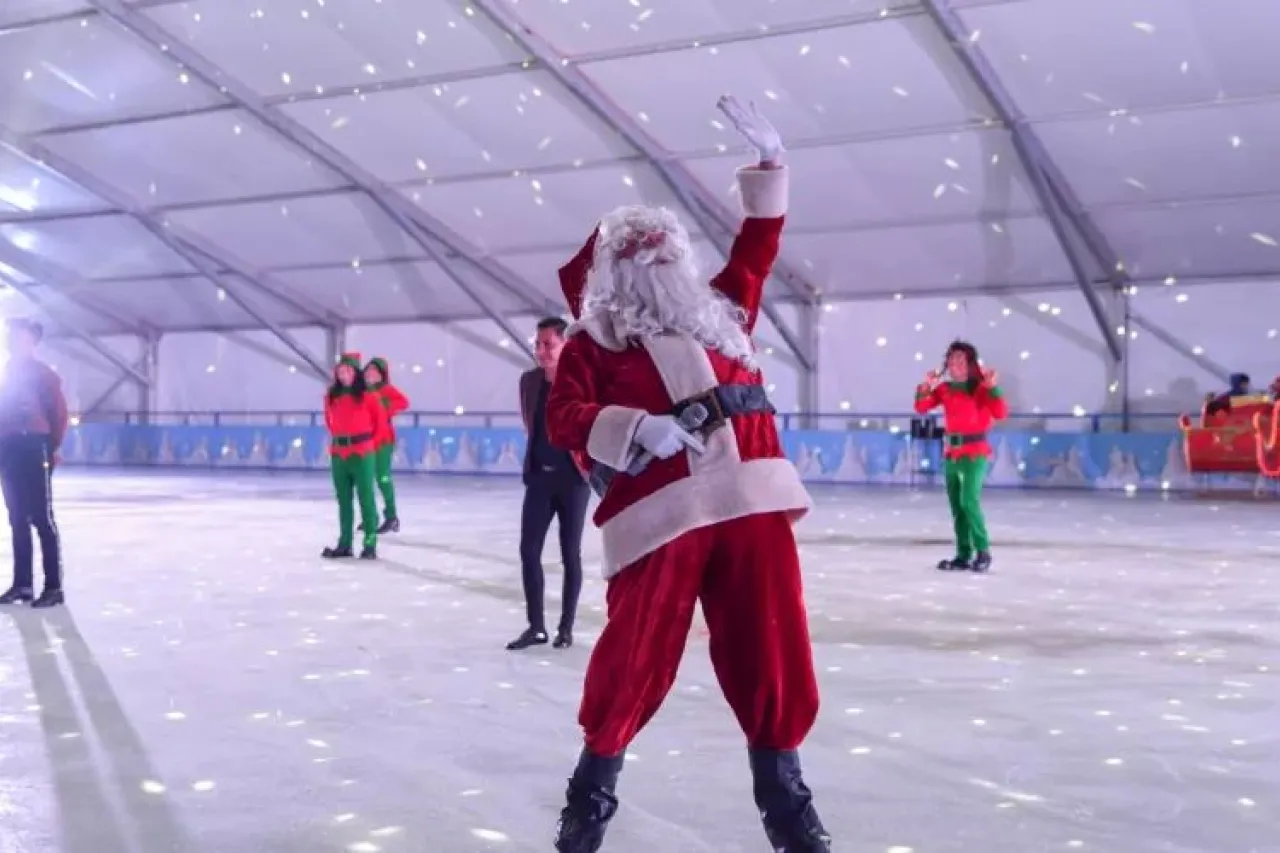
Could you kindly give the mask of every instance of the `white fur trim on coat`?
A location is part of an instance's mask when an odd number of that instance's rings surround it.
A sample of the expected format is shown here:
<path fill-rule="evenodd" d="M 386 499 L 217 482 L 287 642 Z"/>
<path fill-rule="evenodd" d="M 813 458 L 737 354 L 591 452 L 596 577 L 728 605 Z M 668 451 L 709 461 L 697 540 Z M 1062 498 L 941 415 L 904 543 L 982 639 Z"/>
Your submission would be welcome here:
<path fill-rule="evenodd" d="M 748 218 L 775 219 L 786 215 L 788 206 L 789 190 L 789 172 L 786 167 L 771 169 L 762 169 L 754 167 L 742 167 L 737 172 L 737 178 L 744 215 Z"/>
<path fill-rule="evenodd" d="M 628 341 L 619 335 L 613 324 L 596 315 L 578 320 L 569 326 L 566 332 L 566 339 L 580 333 L 585 333 L 594 341 L 603 348 L 612 352 L 622 352 L 628 347 Z"/>
<path fill-rule="evenodd" d="M 686 451 L 691 475 L 670 484 L 621 511 L 602 526 L 605 578 L 609 577 L 648 554 L 691 530 L 749 515 L 785 511 L 794 522 L 808 512 L 812 502 L 793 464 L 783 457 L 742 461 L 732 420 L 706 438 L 704 452 Z M 665 335 L 642 342 L 674 403 L 714 388 L 718 382 L 705 348 L 687 335 Z"/>
<path fill-rule="evenodd" d="M 746 516 L 785 511 L 794 524 L 811 509 L 811 500 L 794 466 L 785 458 L 769 458 L 742 462 L 678 480 L 630 506 L 603 525 L 604 575 L 606 579 L 684 534 L 696 529 Z"/>
<path fill-rule="evenodd" d="M 694 339 L 683 335 L 667 335 L 646 340 L 643 344 L 660 376 L 666 389 L 674 404 L 714 388 L 719 384 L 705 348 Z M 705 439 L 703 452 L 686 451 L 691 477 L 724 467 L 741 463 L 736 433 L 731 420 Z"/>
<path fill-rule="evenodd" d="M 642 410 L 619 406 L 606 406 L 598 414 L 589 432 L 587 444 L 587 453 L 593 459 L 616 470 L 626 470 L 634 453 L 633 443 L 636 430 L 647 413 Z"/>

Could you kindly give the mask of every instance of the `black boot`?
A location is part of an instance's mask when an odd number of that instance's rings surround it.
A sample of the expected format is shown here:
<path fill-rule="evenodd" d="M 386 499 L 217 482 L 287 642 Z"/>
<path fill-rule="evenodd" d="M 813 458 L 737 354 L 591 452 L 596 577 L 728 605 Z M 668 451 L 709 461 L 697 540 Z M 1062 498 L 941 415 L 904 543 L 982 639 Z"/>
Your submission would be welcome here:
<path fill-rule="evenodd" d="M 39 597 L 33 602 L 31 606 L 38 609 L 60 606 L 65 603 L 65 597 L 63 591 L 59 588 L 46 588 Z"/>
<path fill-rule="evenodd" d="M 584 749 L 566 792 L 567 803 L 560 815 L 554 847 L 558 853 L 596 853 L 601 847 L 608 824 L 617 811 L 618 803 L 615 794 L 617 780 L 624 761 L 624 756 L 609 758 L 597 756 Z"/>
<path fill-rule="evenodd" d="M 831 838 L 824 828 L 812 804 L 812 795 L 803 780 L 797 751 L 760 750 L 752 749 L 749 753 L 752 772 L 754 797 L 767 835 L 775 853 L 830 853 Z"/>
<path fill-rule="evenodd" d="M 31 603 L 34 598 L 34 591 L 29 587 L 15 587 L 11 588 L 0 596 L 0 605 L 27 603 Z"/>
<path fill-rule="evenodd" d="M 400 531 L 400 523 L 398 518 L 389 517 L 378 527 L 376 532 L 379 534 L 385 534 Z"/>
<path fill-rule="evenodd" d="M 321 557 L 328 559 L 333 559 L 350 558 L 354 556 L 353 549 L 349 546 L 340 546 L 336 547 L 326 547 L 322 552 Z"/>
<path fill-rule="evenodd" d="M 507 644 L 506 649 L 514 651 L 521 650 L 537 645 L 545 645 L 548 641 L 548 637 L 546 631 L 542 629 L 530 627 L 523 632 L 519 637 Z"/>
<path fill-rule="evenodd" d="M 372 545 L 365 545 L 360 552 L 359 558 L 363 560 L 377 560 L 377 555 L 376 546 Z"/>
<path fill-rule="evenodd" d="M 937 564 L 937 569 L 943 571 L 967 571 L 971 569 L 970 561 L 966 558 L 960 557 L 956 557 L 951 559 L 944 559 Z"/>
<path fill-rule="evenodd" d="M 561 627 L 558 630 L 555 638 L 553 642 L 553 647 L 557 649 L 565 649 L 569 648 L 574 644 L 572 628 Z"/>
<path fill-rule="evenodd" d="M 988 571 L 992 563 L 992 557 L 989 551 L 979 551 L 970 567 L 973 572 L 984 573 Z"/>

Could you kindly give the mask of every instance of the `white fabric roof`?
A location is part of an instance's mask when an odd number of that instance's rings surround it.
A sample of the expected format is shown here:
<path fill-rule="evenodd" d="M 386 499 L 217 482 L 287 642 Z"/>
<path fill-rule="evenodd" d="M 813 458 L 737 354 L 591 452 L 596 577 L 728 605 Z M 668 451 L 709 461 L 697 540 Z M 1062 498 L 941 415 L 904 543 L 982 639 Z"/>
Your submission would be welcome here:
<path fill-rule="evenodd" d="M 1132 280 L 1260 278 L 1280 272 L 1280 4 L 1272 0 L 951 0 L 962 34 L 958 47 L 943 34 L 933 0 L 257 0 L 3 0 L 0 11 L 0 278 L 65 324 L 87 332 L 231 328 L 542 313 L 559 304 L 554 270 L 583 240 L 597 216 L 618 204 L 643 201 L 714 209 L 700 224 L 732 221 L 731 169 L 749 156 L 713 109 L 724 91 L 757 100 L 789 142 L 794 190 L 779 299 L 845 298 L 1076 286 L 1072 268 L 1012 141 L 1011 127 L 1043 149 L 1049 176 L 1087 216 Z M 986 65 L 1010 100 L 1007 117 L 961 56 Z M 1081 249 L 1090 279 L 1107 280 L 1096 253 Z"/>

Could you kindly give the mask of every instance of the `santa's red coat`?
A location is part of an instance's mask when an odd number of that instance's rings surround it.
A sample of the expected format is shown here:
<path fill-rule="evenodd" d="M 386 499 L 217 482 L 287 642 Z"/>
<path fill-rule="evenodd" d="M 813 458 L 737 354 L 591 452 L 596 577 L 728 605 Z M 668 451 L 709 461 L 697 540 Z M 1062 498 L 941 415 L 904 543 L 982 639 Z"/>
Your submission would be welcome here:
<path fill-rule="evenodd" d="M 690 530 L 749 515 L 784 511 L 795 521 L 807 512 L 811 501 L 793 465 L 786 459 L 772 414 L 752 413 L 732 417 L 729 424 L 708 436 L 704 453 L 685 452 L 667 460 L 656 460 L 635 477 L 622 473 L 614 477 L 594 517 L 603 534 L 606 578 Z M 599 462 L 623 472 L 635 450 L 633 440 L 638 423 L 647 414 L 669 414 L 677 403 L 723 384 L 762 384 L 762 375 L 682 334 L 640 342 L 619 340 L 605 324 L 590 321 L 572 326 L 547 404 L 547 434 L 551 443 L 571 451 L 583 451 Z M 710 284 L 746 311 L 748 332 L 755 327 L 765 283 L 777 258 L 786 205 L 788 174 L 786 169 L 743 168 L 737 173 L 745 217 L 725 268 Z M 576 318 L 595 243 L 595 235 L 560 273 L 567 300 Z"/>

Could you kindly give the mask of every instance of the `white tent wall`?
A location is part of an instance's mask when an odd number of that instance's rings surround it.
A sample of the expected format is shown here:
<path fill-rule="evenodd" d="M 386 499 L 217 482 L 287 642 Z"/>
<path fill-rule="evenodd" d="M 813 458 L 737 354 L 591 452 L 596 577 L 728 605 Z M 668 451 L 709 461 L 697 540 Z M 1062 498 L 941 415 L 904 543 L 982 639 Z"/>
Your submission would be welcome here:
<path fill-rule="evenodd" d="M 838 429 L 846 416 L 903 414 L 909 409 L 912 389 L 926 370 L 939 366 L 945 345 L 958 336 L 976 343 L 985 361 L 998 369 L 1015 411 L 1051 415 L 1050 428 L 1073 429 L 1065 417 L 1077 412 L 1118 412 L 1125 374 L 1113 369 L 1082 296 L 1074 289 L 1060 288 L 991 295 L 910 297 L 826 303 L 821 311 L 817 412 L 826 415 L 817 426 Z M 346 349 L 390 360 L 396 383 L 410 396 L 415 411 L 474 414 L 515 411 L 517 375 L 532 364 L 505 332 L 486 319 L 446 323 L 355 325 L 346 330 Z M 317 410 L 323 384 L 270 332 L 251 330 L 226 333 L 177 332 L 161 337 L 156 406 L 161 412 L 218 411 L 234 413 Z M 1225 370 L 1246 372 L 1263 385 L 1280 369 L 1280 298 L 1276 282 L 1234 282 L 1195 286 L 1176 283 L 1135 286 L 1130 309 Z M 1133 414 L 1167 414 L 1195 407 L 1207 392 L 1222 390 L 1223 379 L 1135 324 L 1129 331 L 1127 380 Z M 63 376 L 73 408 L 91 403 L 118 377 L 117 371 L 75 339 L 52 339 L 48 356 Z M 766 318 L 756 332 L 774 403 L 784 413 L 801 412 L 801 371 Z M 123 384 L 102 404 L 100 411 L 133 411 L 140 405 L 135 385 Z M 322 360 L 326 357 L 327 336 L 321 328 L 291 328 L 288 333 Z M 141 354 L 139 338 L 109 335 L 99 340 L 132 364 Z M 537 317 L 511 317 L 511 323 L 531 340 Z M 779 309 L 786 322 L 798 326 L 799 310 L 786 304 Z"/>
<path fill-rule="evenodd" d="M 58 373 L 61 379 L 69 410 L 76 414 L 92 406 L 100 414 L 138 411 L 147 402 L 136 382 L 117 382 L 122 371 L 80 340 L 66 337 L 54 337 L 45 342 L 43 356 Z M 141 339 L 131 336 L 108 335 L 94 338 L 99 344 L 128 364 L 136 364 L 144 354 Z"/>
<path fill-rule="evenodd" d="M 821 313 L 818 410 L 825 414 L 891 414 L 909 411 L 913 389 L 926 370 L 939 368 L 946 345 L 957 336 L 974 342 L 985 361 L 998 369 L 1014 410 L 1024 414 L 1058 415 L 1047 422 L 1051 429 L 1074 429 L 1065 416 L 1121 411 L 1121 396 L 1127 380 L 1131 414 L 1166 414 L 1197 409 L 1206 393 L 1225 390 L 1225 377 L 1192 360 L 1135 323 L 1127 330 L 1118 304 L 1115 330 L 1128 335 L 1127 373 L 1113 366 L 1080 291 L 1061 287 L 1053 290 L 1022 289 L 1001 295 L 942 296 L 827 303 Z M 1280 371 L 1280 282 L 1222 282 L 1193 286 L 1172 282 L 1134 286 L 1129 309 L 1224 370 L 1250 373 L 1255 385 L 1264 386 Z M 777 358 L 767 369 L 780 410 L 796 411 L 798 374 Z M 1134 426 L 1171 429 L 1172 421 L 1144 424 L 1141 417 Z M 822 426 L 841 428 L 825 418 Z M 793 320 L 793 308 L 783 312 Z"/>
<path fill-rule="evenodd" d="M 160 340 L 156 408 L 163 413 L 196 412 L 225 412 L 230 414 L 271 411 L 314 411 L 320 408 L 322 384 L 302 361 L 269 332 L 250 330 L 230 333 L 179 332 L 165 334 Z M 326 335 L 323 329 L 293 328 L 288 332 L 321 361 L 325 360 Z"/>
<path fill-rule="evenodd" d="M 162 335 L 156 408 L 250 411 L 315 408 L 319 383 L 304 362 L 328 363 L 326 328 L 344 327 L 347 348 L 388 355 L 418 410 L 510 410 L 526 333 L 560 302 L 554 271 L 576 250 L 598 216 L 619 203 L 663 204 L 678 209 L 708 266 L 717 262 L 709 241 L 737 216 L 732 170 L 752 156 L 713 105 L 726 90 L 757 100 L 787 140 L 792 189 L 782 271 L 769 293 L 786 302 L 821 293 L 817 388 L 805 383 L 787 338 L 805 339 L 794 305 L 773 305 L 788 331 L 760 322 L 762 357 L 781 411 L 875 413 L 905 410 L 911 387 L 954 335 L 969 336 L 1002 372 L 1018 409 L 1051 414 L 1117 409 L 1126 386 L 1135 412 L 1192 407 L 1236 368 L 1262 382 L 1278 369 L 1274 359 L 1280 236 L 1280 119 L 1275 52 L 1280 6 L 1255 0 L 927 0 L 652 0 L 644 10 L 602 1 L 331 0 L 298 16 L 244 0 L 21 0 L 0 8 L 0 274 L 23 298 L 0 300 L 0 312 L 41 314 L 65 334 Z M 1076 278 L 1136 287 L 1130 307 L 1214 364 L 1209 370 L 1137 324 L 1126 330 L 1127 370 L 1115 370 Z M 115 382 L 89 357 L 68 382 L 82 402 Z M 1124 323 L 1121 299 L 1106 297 L 1111 334 Z M 124 384 L 102 406 L 123 409 L 136 395 Z"/>
<path fill-rule="evenodd" d="M 365 359 L 380 355 L 389 361 L 394 383 L 410 398 L 412 410 L 425 412 L 488 413 L 515 413 L 518 408 L 517 376 L 534 365 L 513 340 L 490 320 L 470 320 L 446 324 L 416 324 L 351 327 L 347 333 L 348 348 L 360 352 Z M 510 320 L 517 330 L 526 333 L 525 341 L 532 341 L 537 318 L 516 316 Z M 497 425 L 516 426 L 519 422 L 517 417 L 496 420 Z"/>
<path fill-rule="evenodd" d="M 1139 287 L 1131 302 L 1133 311 L 1224 371 L 1248 373 L 1256 389 L 1265 389 L 1280 373 L 1280 280 L 1205 284 L 1191 287 L 1161 284 Z M 1222 393 L 1226 388 L 1223 375 L 1209 372 L 1135 323 L 1130 331 L 1130 395 L 1134 411 L 1196 410 L 1207 392 Z"/>
<path fill-rule="evenodd" d="M 358 352 L 366 360 L 379 355 L 389 361 L 395 383 L 410 397 L 415 412 L 511 412 L 516 408 L 516 383 L 519 372 L 533 364 L 502 330 L 490 321 L 480 320 L 438 324 L 415 323 L 348 326 L 344 351 Z M 251 330 L 223 333 L 179 332 L 161 337 L 158 406 L 161 412 L 218 412 L 235 413 L 308 412 L 320 410 L 325 383 L 303 364 L 300 358 L 269 332 Z M 291 327 L 288 332 L 320 361 L 326 361 L 328 340 L 324 329 Z M 535 318 L 512 318 L 512 324 L 533 334 Z"/>

